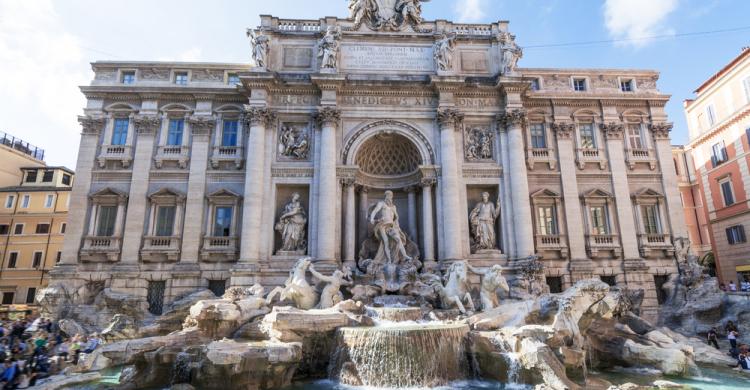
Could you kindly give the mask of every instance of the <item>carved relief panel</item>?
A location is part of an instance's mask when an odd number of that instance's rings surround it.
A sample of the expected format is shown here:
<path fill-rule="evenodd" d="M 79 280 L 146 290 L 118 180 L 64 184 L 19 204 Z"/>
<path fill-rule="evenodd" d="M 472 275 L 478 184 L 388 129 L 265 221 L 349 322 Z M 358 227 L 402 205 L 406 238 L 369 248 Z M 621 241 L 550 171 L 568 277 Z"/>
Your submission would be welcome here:
<path fill-rule="evenodd" d="M 494 145 L 495 141 L 494 136 L 494 132 L 488 125 L 466 125 L 464 137 L 464 150 L 466 162 L 489 162 L 493 161 L 494 153 Z"/>
<path fill-rule="evenodd" d="M 301 122 L 282 122 L 278 131 L 277 146 L 277 159 L 280 161 L 310 161 L 312 136 L 310 129 L 311 127 L 309 123 Z"/>

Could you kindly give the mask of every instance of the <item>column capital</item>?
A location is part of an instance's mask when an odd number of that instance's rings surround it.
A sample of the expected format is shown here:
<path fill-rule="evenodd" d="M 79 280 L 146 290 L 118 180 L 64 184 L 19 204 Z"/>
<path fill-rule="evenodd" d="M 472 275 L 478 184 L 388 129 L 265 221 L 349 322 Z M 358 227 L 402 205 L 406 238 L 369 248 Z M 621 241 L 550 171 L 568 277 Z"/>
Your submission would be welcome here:
<path fill-rule="evenodd" d="M 437 179 L 433 177 L 429 177 L 425 178 L 422 178 L 420 181 L 420 185 L 423 187 L 430 187 L 434 186 L 437 182 Z"/>
<path fill-rule="evenodd" d="M 669 134 L 673 128 L 673 123 L 666 122 L 662 123 L 655 123 L 648 125 L 654 139 L 655 140 L 669 140 Z"/>
<path fill-rule="evenodd" d="M 357 183 L 358 187 L 358 191 L 362 194 L 366 194 L 369 192 L 370 188 L 370 187 L 360 183 Z"/>
<path fill-rule="evenodd" d="M 215 126 L 216 122 L 216 118 L 212 116 L 192 116 L 188 118 L 188 122 L 190 126 L 191 131 L 193 135 L 208 135 Z"/>
<path fill-rule="evenodd" d="M 343 177 L 339 179 L 339 180 L 342 185 L 347 188 L 355 186 L 357 183 L 356 184 L 356 179 L 353 177 Z"/>
<path fill-rule="evenodd" d="M 96 135 L 100 134 L 106 124 L 107 117 L 101 116 L 95 116 L 88 115 L 84 116 L 79 116 L 78 119 L 79 124 L 82 126 L 82 134 L 91 134 Z"/>
<path fill-rule="evenodd" d="M 556 122 L 551 124 L 551 128 L 556 135 L 558 139 L 571 139 L 574 133 L 575 129 L 575 124 L 573 123 L 560 122 Z"/>
<path fill-rule="evenodd" d="M 509 128 L 515 126 L 524 126 L 527 121 L 527 114 L 526 109 L 520 108 L 518 109 L 509 110 L 497 116 L 497 120 L 501 127 Z"/>
<path fill-rule="evenodd" d="M 134 116 L 133 121 L 136 133 L 146 135 L 152 135 L 156 133 L 161 123 L 161 118 L 156 115 L 139 115 Z"/>
<path fill-rule="evenodd" d="M 445 108 L 438 108 L 437 113 L 437 118 L 438 122 L 443 129 L 451 127 L 451 126 L 455 129 L 459 128 L 459 126 L 462 122 L 464 118 L 464 114 L 459 110 L 454 108 L 447 107 Z"/>
<path fill-rule="evenodd" d="M 246 124 L 250 126 L 255 125 L 267 125 L 273 122 L 276 118 L 276 113 L 272 110 L 265 107 L 260 107 L 247 105 L 244 107 L 243 120 Z"/>
<path fill-rule="evenodd" d="M 336 124 L 340 119 L 341 115 L 341 111 L 334 107 L 328 106 L 319 108 L 318 113 L 315 113 L 314 118 L 319 127 L 322 127 L 326 125 Z"/>
<path fill-rule="evenodd" d="M 609 123 L 604 123 L 600 124 L 600 128 L 604 135 L 607 140 L 614 139 L 622 139 L 624 132 L 624 124 L 615 122 L 611 122 Z"/>

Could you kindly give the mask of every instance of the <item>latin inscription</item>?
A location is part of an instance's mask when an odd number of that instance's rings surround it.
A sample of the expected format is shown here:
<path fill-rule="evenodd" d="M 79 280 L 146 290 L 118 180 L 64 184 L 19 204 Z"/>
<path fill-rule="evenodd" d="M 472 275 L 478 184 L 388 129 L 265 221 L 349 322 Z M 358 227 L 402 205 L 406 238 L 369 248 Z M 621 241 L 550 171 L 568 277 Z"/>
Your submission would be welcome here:
<path fill-rule="evenodd" d="M 342 68 L 350 70 L 387 71 L 404 71 L 427 72 L 434 71 L 433 51 L 431 47 L 409 46 L 360 45 L 344 45 L 342 48 Z"/>
<path fill-rule="evenodd" d="M 274 105 L 282 105 L 305 106 L 310 106 L 318 104 L 318 100 L 316 96 L 310 95 L 272 95 L 272 101 Z"/>

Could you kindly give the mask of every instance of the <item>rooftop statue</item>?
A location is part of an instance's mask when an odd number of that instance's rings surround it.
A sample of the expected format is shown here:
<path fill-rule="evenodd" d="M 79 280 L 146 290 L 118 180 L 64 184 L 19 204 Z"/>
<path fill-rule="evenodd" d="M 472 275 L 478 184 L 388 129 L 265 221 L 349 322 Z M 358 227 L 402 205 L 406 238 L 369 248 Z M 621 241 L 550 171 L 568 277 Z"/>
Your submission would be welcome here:
<path fill-rule="evenodd" d="M 369 27 L 374 30 L 399 30 L 407 24 L 417 26 L 423 22 L 421 4 L 431 0 L 349 0 L 350 18 L 354 20 L 356 30 L 364 22 Z"/>
<path fill-rule="evenodd" d="M 255 34 L 252 29 L 247 29 L 247 35 L 250 39 L 252 47 L 252 58 L 255 63 L 256 67 L 266 68 L 268 64 L 268 57 L 269 51 L 270 37 L 263 34 L 262 30 L 259 33 Z"/>

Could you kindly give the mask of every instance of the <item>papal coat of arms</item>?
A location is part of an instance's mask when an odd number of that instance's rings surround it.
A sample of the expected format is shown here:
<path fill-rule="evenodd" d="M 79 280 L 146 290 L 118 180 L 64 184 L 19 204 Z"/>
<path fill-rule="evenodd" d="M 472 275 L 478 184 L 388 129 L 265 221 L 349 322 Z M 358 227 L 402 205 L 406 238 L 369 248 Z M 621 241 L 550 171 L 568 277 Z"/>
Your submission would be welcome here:
<path fill-rule="evenodd" d="M 430 0 L 350 0 L 349 8 L 350 10 L 350 16 L 355 22 L 355 29 L 364 23 L 373 30 L 387 30 L 396 31 L 401 29 L 408 24 L 415 27 L 422 23 L 421 11 L 421 4 Z"/>

